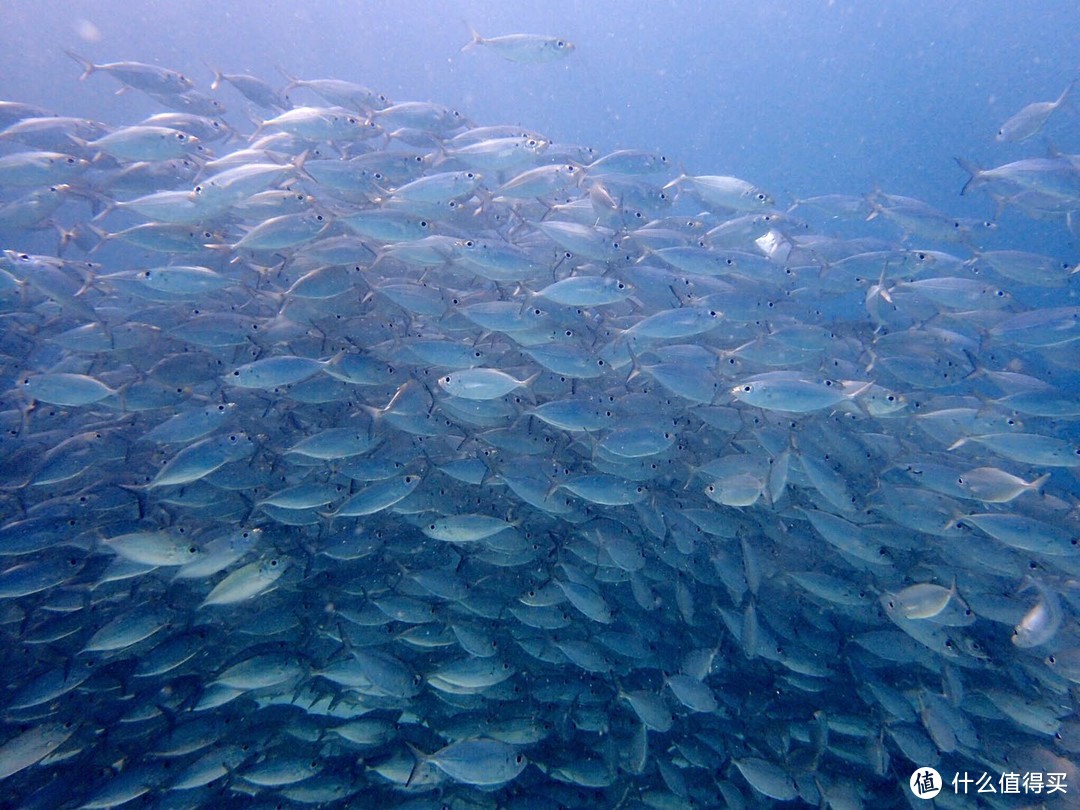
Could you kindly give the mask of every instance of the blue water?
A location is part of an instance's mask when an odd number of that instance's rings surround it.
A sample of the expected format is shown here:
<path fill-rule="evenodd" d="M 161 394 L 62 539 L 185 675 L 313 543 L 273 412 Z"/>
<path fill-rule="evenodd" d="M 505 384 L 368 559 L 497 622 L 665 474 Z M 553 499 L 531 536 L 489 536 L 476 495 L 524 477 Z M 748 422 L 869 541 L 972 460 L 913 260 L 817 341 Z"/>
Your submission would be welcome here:
<path fill-rule="evenodd" d="M 452 106 L 477 125 L 514 124 L 546 135 L 555 144 L 587 144 L 601 154 L 620 149 L 658 150 L 687 175 L 734 175 L 769 190 L 781 211 L 803 197 L 880 192 L 914 197 L 954 216 L 996 222 L 997 228 L 978 240 L 979 248 L 1025 250 L 1057 257 L 1074 265 L 1080 259 L 1080 227 L 1065 227 L 1062 217 L 1034 219 L 1015 210 L 999 210 L 985 193 L 959 193 L 968 178 L 954 158 L 961 157 L 987 167 L 1057 151 L 1080 153 L 1080 111 L 1068 107 L 1057 112 L 1035 138 L 1018 144 L 998 144 L 993 135 L 1007 118 L 1032 101 L 1053 100 L 1080 73 L 1080 4 L 1049 2 L 551 2 L 550 3 L 423 2 L 424 1 L 223 3 L 220 0 L 12 0 L 0 11 L 0 99 L 33 103 L 65 115 L 81 115 L 114 125 L 134 123 L 160 108 L 139 92 L 116 93 L 118 84 L 105 74 L 79 81 L 79 67 L 62 52 L 68 48 L 98 62 L 137 60 L 182 71 L 207 92 L 214 67 L 232 73 L 247 73 L 283 85 L 280 70 L 303 79 L 338 78 L 363 83 L 397 101 L 432 101 Z M 1041 654 L 1015 659 L 1006 626 L 1015 619 L 993 624 L 994 667 L 965 675 L 976 689 L 1002 688 L 1048 700 L 1048 692 L 1024 667 L 1042 667 Z M 562 36 L 576 45 L 568 59 L 543 64 L 516 64 L 480 47 L 463 53 L 471 25 L 486 36 L 522 32 Z M 1052 363 L 1055 350 L 1016 351 L 1024 357 L 1014 368 L 990 349 L 979 355 L 979 368 L 1021 371 L 1076 391 L 1076 369 Z M 728 601 L 717 581 L 699 582 L 690 597 L 698 597 L 694 639 L 659 639 L 681 655 L 690 647 L 707 647 L 701 629 L 721 625 L 712 611 L 719 606 L 740 611 L 744 605 Z M 310 409 L 293 423 L 254 396 L 243 400 L 246 427 L 265 422 L 292 443 L 337 406 Z M 884 777 L 852 767 L 853 780 L 861 779 L 868 802 L 897 801 L 911 765 L 890 741 L 893 766 Z M 660 542 L 652 558 L 667 601 L 655 616 L 660 635 L 680 626 L 674 573 L 679 555 Z M 731 762 L 751 755 L 780 760 L 785 745 L 760 729 L 745 749 L 736 741 L 720 759 L 728 781 L 739 779 Z M 566 717 L 553 715 L 548 720 L 568 742 L 561 751 L 554 742 L 530 750 L 531 762 L 568 764 L 585 734 L 576 735 Z M 728 688 L 773 722 L 772 682 L 730 678 L 716 690 Z M 791 710 L 791 701 L 775 717 L 776 738 L 788 732 L 788 723 L 802 735 L 792 747 L 801 751 L 813 715 L 813 693 Z M 108 706 L 87 729 L 100 727 L 122 739 L 113 715 L 130 708 L 108 700 L 127 685 L 92 682 L 95 706 Z M 1024 288 L 1016 298 L 1024 308 L 1075 305 L 1076 283 L 1061 288 Z M 536 806 L 614 806 L 619 797 L 613 793 L 552 789 L 550 805 L 536 799 Z M 817 312 L 844 325 L 866 321 L 862 288 Z M 1072 511 L 1077 491 L 1075 468 L 1052 471 L 1055 497 L 1062 498 L 1039 516 Z M 56 247 L 53 230 L 6 234 L 0 248 L 49 253 Z M 102 774 L 110 766 L 124 772 L 103 753 L 112 751 L 108 733 L 96 754 L 90 741 L 85 777 L 95 790 L 109 781 Z M 29 327 L 23 344 L 13 339 L 10 346 L 28 348 L 35 370 L 43 371 L 65 354 L 60 348 L 35 344 Z M 1023 572 L 993 580 L 1003 601 L 1032 606 L 1038 595 L 1032 590 L 1016 596 Z M 843 235 L 899 240 L 899 233 L 882 221 L 837 226 Z M 0 807 L 16 806 L 31 792 L 42 788 L 43 770 L 23 770 L 16 800 L 5 797 L 0 779 Z M 244 133 L 255 123 L 246 118 L 241 97 L 228 85 L 217 91 L 230 109 L 227 119 Z M 875 584 L 873 595 L 924 579 L 918 561 Z M 611 699 L 620 746 L 630 739 L 631 727 L 638 728 L 622 698 Z M 625 686 L 664 694 L 680 721 L 694 728 L 660 680 L 644 676 Z M 1040 432 L 1076 441 L 1076 422 L 1028 419 Z M 927 672 L 898 676 L 897 688 L 948 691 Z M 1000 390 L 975 377 L 947 393 L 985 398 L 1000 396 Z M 691 770 L 695 798 L 722 806 L 703 769 Z M 1010 464 L 987 452 L 971 463 L 997 464 L 1029 479 L 1050 468 Z M 96 256 L 135 266 L 143 259 L 137 250 L 112 245 Z M 695 432 L 688 441 L 696 463 L 722 451 Z M 732 673 L 745 666 L 759 676 L 772 665 L 748 664 L 730 638 L 723 654 L 733 657 Z M 1005 751 L 1012 755 L 1007 731 L 986 740 L 988 763 Z M 1054 585 L 1076 599 L 1064 580 L 1075 573 L 1073 558 L 1052 573 Z M 150 449 L 139 449 L 142 470 L 157 469 L 175 448 L 150 456 Z M 681 486 L 664 496 L 708 507 L 699 486 L 687 496 Z M 160 791 L 126 806 L 150 806 L 150 800 L 182 802 L 182 793 Z M 1053 734 L 1038 738 L 1059 756 L 1075 759 L 1078 741 L 1054 749 Z M 845 482 L 870 500 L 882 482 L 859 479 Z M 530 766 L 526 784 L 541 796 L 551 782 Z M 354 779 L 337 748 L 326 773 Z M 295 341 L 312 356 L 330 355 L 309 333 Z M 4 727 L 1 741 L 41 719 L 20 717 Z M 542 393 L 548 399 L 563 396 L 565 379 L 555 384 L 545 376 Z M 1071 717 L 1075 684 L 1063 686 L 1059 702 Z M 33 650 L 34 676 L 58 664 Z M 664 737 L 650 735 L 650 746 L 665 754 L 665 765 L 683 754 L 667 754 Z M 627 588 L 603 583 L 636 616 Z M 827 763 L 830 777 L 843 778 L 845 757 L 838 755 Z M 790 616 L 774 604 L 760 611 L 778 625 Z M 753 806 L 769 806 L 745 781 L 737 782 Z M 762 545 L 783 554 L 783 533 L 767 536 Z M 527 792 L 498 794 L 503 806 L 525 801 Z M 790 586 L 773 569 L 770 598 Z M 903 433 L 905 454 L 922 440 L 914 429 Z M 1075 619 L 1068 618 L 1063 646 L 1075 646 Z M 11 384 L 22 360 L 5 363 L 4 384 Z M 639 783 L 665 784 L 651 764 Z M 751 528 L 774 527 L 760 511 L 748 520 Z M 977 319 L 962 323 L 963 334 L 983 334 Z M 561 670 L 572 683 L 589 679 L 571 666 Z M 929 542 L 943 555 L 956 552 L 937 536 Z M 833 730 L 836 751 L 857 747 Z M 522 672 L 531 660 L 519 651 L 509 653 Z M 249 806 L 242 790 L 227 795 L 237 806 Z M 653 543 L 648 527 L 636 527 L 645 547 Z M 385 786 L 379 800 L 407 799 Z M 765 438 L 784 418 L 767 416 Z M 292 540 L 281 542 L 299 560 L 304 555 Z M 380 570 L 381 582 L 394 581 L 397 570 Z M 830 712 L 839 712 L 836 688 L 830 692 Z M 491 488 L 493 503 L 504 503 L 504 490 Z M 888 487 L 887 462 L 874 469 Z M 1016 767 L 1051 769 L 1040 759 Z M 980 716 L 980 729 L 990 728 L 993 712 Z M 589 718 L 575 717 L 578 733 L 589 726 Z M 483 792 L 456 792 L 480 803 Z M 869 328 L 852 339 L 874 341 Z M 678 412 L 680 430 L 694 421 Z M 352 586 L 329 575 L 330 587 Z M 673 659 L 664 672 L 676 672 L 681 661 Z M 844 435 L 831 423 L 824 436 Z M 860 702 L 849 710 L 872 714 Z M 448 484 L 449 493 L 474 492 Z M 274 751 L 290 745 L 274 737 Z M 576 627 L 591 627 L 575 613 Z M 309 739 L 301 750 L 317 750 Z"/>
<path fill-rule="evenodd" d="M 1005 148 L 992 142 L 1000 123 L 1030 101 L 1055 98 L 1080 66 L 1080 8 L 1069 2 L 855 2 L 709 2 L 492 4 L 481 2 L 311 2 L 246 4 L 49 0 L 6 4 L 0 39 L 0 85 L 4 96 L 119 123 L 146 101 L 113 96 L 110 80 L 78 84 L 76 68 L 60 51 L 67 47 L 101 60 L 138 60 L 180 69 L 205 88 L 210 80 L 207 62 L 228 71 L 273 78 L 277 65 L 300 77 L 339 77 L 378 88 L 392 99 L 433 100 L 455 106 L 478 123 L 520 123 L 559 141 L 590 144 L 603 152 L 618 148 L 661 149 L 693 174 L 736 174 L 787 196 L 866 192 L 878 187 L 968 215 L 986 201 L 967 206 L 956 195 L 966 178 L 953 162 L 954 154 L 992 165 L 1031 153 L 1031 143 Z M 560 64 L 514 65 L 485 52 L 459 53 L 469 38 L 466 21 L 486 35 L 528 32 L 566 37 L 578 47 L 573 57 Z M 1068 152 L 1076 119 L 1064 115 L 1049 127 L 1046 137 Z"/>

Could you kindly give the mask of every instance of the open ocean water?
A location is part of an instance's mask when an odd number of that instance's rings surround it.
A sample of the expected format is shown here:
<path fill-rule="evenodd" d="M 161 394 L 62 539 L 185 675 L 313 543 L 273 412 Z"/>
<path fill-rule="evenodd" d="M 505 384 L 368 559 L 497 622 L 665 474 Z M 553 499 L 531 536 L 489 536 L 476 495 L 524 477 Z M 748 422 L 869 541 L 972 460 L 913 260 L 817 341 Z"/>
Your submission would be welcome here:
<path fill-rule="evenodd" d="M 0 11 L 0 808 L 470 808 L 1079 807 L 1080 350 L 1080 8 L 1065 2 L 482 3 L 474 2 L 13 2 Z"/>

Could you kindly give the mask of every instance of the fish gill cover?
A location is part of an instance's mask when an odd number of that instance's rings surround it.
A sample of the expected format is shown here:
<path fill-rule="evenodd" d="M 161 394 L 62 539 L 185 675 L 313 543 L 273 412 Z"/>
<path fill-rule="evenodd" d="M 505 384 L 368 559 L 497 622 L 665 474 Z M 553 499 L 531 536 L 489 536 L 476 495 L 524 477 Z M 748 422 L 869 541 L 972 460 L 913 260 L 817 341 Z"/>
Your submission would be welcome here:
<path fill-rule="evenodd" d="M 678 154 L 563 143 L 532 127 L 484 120 L 433 100 L 402 100 L 344 78 L 214 72 L 213 86 L 155 63 L 94 61 L 73 50 L 58 82 L 116 85 L 144 115 L 104 122 L 10 100 L 0 103 L 0 314 L 4 394 L 0 560 L 0 674 L 0 805 L 7 807 L 745 807 L 788 801 L 837 808 L 903 805 L 912 770 L 1062 775 L 1070 803 L 1078 790 L 1080 647 L 1077 626 L 1080 317 L 1073 254 L 1001 242 L 1000 218 L 1075 240 L 1080 212 L 1080 156 L 1038 142 L 1048 126 L 1076 141 L 1070 84 L 1004 115 L 996 140 L 1027 151 L 995 166 L 963 155 L 950 193 L 988 200 L 992 218 L 958 217 L 922 199 L 876 190 L 792 199 L 724 164 L 690 175 Z M 584 56 L 580 41 L 484 31 L 465 41 L 463 58 L 504 59 L 534 71 Z"/>

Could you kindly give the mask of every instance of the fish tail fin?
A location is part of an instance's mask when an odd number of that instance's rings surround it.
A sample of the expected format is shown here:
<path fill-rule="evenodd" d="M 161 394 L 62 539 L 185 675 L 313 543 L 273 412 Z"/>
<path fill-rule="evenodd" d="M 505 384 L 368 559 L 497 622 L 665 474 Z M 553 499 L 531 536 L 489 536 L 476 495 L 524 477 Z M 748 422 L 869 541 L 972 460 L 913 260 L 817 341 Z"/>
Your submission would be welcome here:
<path fill-rule="evenodd" d="M 98 241 L 92 246 L 86 252 L 91 254 L 95 252 L 104 244 L 108 241 L 114 238 L 114 234 L 108 232 L 94 224 L 90 223 L 86 223 L 86 228 Z"/>
<path fill-rule="evenodd" d="M 879 217 L 884 209 L 877 196 L 878 192 L 876 191 L 862 196 L 870 209 L 870 213 L 866 216 L 864 221 L 870 221 Z"/>
<path fill-rule="evenodd" d="M 1042 489 L 1051 476 L 1051 473 L 1047 472 L 1030 483 L 1030 486 L 1032 490 L 1042 495 Z"/>
<path fill-rule="evenodd" d="M 962 158 L 956 157 L 955 160 L 962 169 L 970 175 L 968 180 L 960 191 L 961 195 L 965 194 L 979 178 L 983 171 L 981 167 L 974 163 L 966 160 Z"/>
<path fill-rule="evenodd" d="M 662 191 L 666 192 L 673 188 L 678 190 L 681 183 L 691 177 L 684 171 L 680 171 L 680 174 L 675 178 L 662 187 Z"/>
<path fill-rule="evenodd" d="M 63 49 L 65 53 L 83 68 L 83 72 L 80 78 L 80 82 L 86 79 L 99 68 L 93 63 L 89 60 L 67 49 Z"/>
<path fill-rule="evenodd" d="M 56 253 L 57 257 L 62 257 L 70 244 L 74 241 L 76 234 L 75 229 L 68 229 L 54 220 L 50 220 L 50 223 L 57 233 L 57 249 Z"/>
<path fill-rule="evenodd" d="M 1063 91 L 1055 103 L 1058 106 L 1067 105 L 1073 107 L 1071 97 L 1079 79 L 1074 78 Z"/>
<path fill-rule="evenodd" d="M 636 353 L 628 341 L 627 350 L 631 359 L 631 370 L 626 379 L 624 384 L 630 383 L 635 377 L 639 376 L 642 372 L 639 359 Z"/>
<path fill-rule="evenodd" d="M 209 63 L 205 62 L 206 66 L 213 74 L 214 78 L 210 85 L 210 90 L 215 91 L 219 88 L 223 79 L 223 76 L 219 69 Z"/>
<path fill-rule="evenodd" d="M 406 783 L 406 787 L 411 787 L 418 773 L 418 769 L 422 763 L 427 761 L 429 757 L 416 747 L 406 740 L 405 743 L 414 757 L 414 763 Z"/>
<path fill-rule="evenodd" d="M 90 148 L 88 141 L 68 132 L 66 136 L 75 146 L 77 146 L 81 149 L 86 150 Z"/>
<path fill-rule="evenodd" d="M 471 38 L 470 42 L 461 48 L 459 52 L 465 52 L 471 50 L 484 42 L 483 38 L 475 28 L 467 20 L 465 23 L 470 32 Z"/>
<path fill-rule="evenodd" d="M 287 84 L 282 91 L 284 93 L 300 84 L 302 80 L 295 76 L 287 72 L 284 68 L 279 65 L 275 65 L 276 69 L 286 80 Z"/>
<path fill-rule="evenodd" d="M 550 479 L 550 485 L 546 491 L 544 497 L 545 501 L 549 499 L 563 486 L 562 482 L 554 478 Z"/>

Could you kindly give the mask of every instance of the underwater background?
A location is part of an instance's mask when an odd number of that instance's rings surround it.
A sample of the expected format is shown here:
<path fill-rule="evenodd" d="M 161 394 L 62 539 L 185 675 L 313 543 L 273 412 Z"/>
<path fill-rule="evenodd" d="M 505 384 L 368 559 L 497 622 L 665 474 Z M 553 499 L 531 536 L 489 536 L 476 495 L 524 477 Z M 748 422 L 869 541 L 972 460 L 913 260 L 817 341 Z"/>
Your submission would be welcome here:
<path fill-rule="evenodd" d="M 721 807 L 1080 806 L 1078 481 L 1080 113 L 1068 89 L 1080 75 L 1080 6 L 1064 2 L 422 2 L 187 3 L 41 0 L 0 8 L 0 100 L 37 106 L 4 113 L 2 129 L 54 114 L 89 120 L 52 133 L 0 132 L 0 453 L 0 807 Z M 176 105 L 180 91 L 148 95 L 114 61 L 176 71 L 226 109 L 188 151 L 104 139 Z M 242 73 L 284 92 L 283 105 L 261 105 L 227 79 Z M 936 767 L 941 794 L 926 800 L 909 778 Z M 472 27 L 483 37 L 536 34 L 511 53 L 497 39 L 469 46 Z M 561 167 L 528 192 L 514 185 L 527 170 Z M 266 176 L 227 187 L 220 174 L 240 165 Z M 32 151 L 86 161 L 71 169 L 34 163 Z M 997 791 L 977 795 L 958 776 L 989 776 Z M 354 82 L 347 100 L 313 80 Z M 996 138 L 1018 115 L 1033 133 Z M 312 122 L 284 120 L 288 107 L 312 109 Z M 500 139 L 514 157 L 471 148 Z M 573 45 L 550 59 L 551 40 Z"/>

